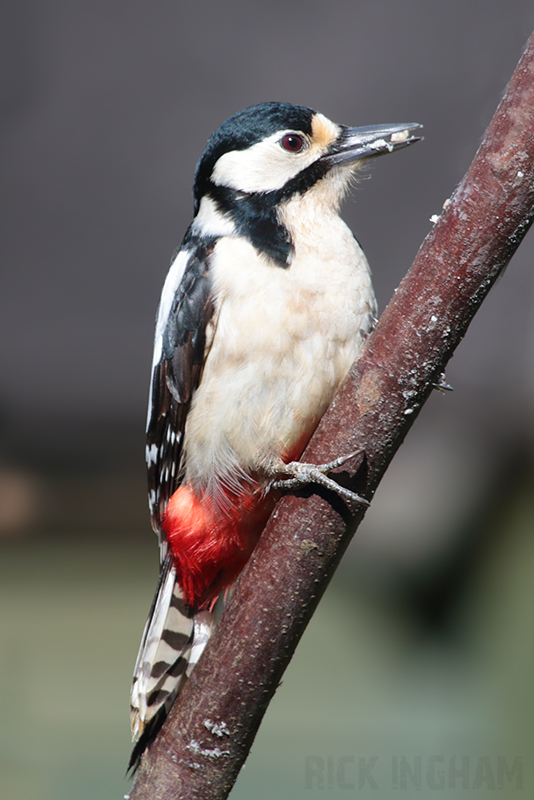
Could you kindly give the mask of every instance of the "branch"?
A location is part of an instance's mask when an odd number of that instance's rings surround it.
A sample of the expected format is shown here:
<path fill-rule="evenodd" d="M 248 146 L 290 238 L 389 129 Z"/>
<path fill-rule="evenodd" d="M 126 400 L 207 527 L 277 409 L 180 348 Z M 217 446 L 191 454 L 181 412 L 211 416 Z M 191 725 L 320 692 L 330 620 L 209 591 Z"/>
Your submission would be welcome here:
<path fill-rule="evenodd" d="M 519 245 L 534 217 L 534 33 L 470 168 L 428 237 L 306 450 L 304 460 L 319 463 L 360 448 L 366 452 L 363 467 L 353 476 L 343 475 L 357 491 L 371 497 L 385 471 L 487 293 Z M 307 499 L 287 496 L 279 503 L 239 581 L 232 598 L 202 658 L 141 765 L 130 800 L 220 800 L 226 798 L 249 751 L 262 718 L 306 626 L 364 513 L 363 508 L 349 519 L 338 501 L 315 495 Z"/>

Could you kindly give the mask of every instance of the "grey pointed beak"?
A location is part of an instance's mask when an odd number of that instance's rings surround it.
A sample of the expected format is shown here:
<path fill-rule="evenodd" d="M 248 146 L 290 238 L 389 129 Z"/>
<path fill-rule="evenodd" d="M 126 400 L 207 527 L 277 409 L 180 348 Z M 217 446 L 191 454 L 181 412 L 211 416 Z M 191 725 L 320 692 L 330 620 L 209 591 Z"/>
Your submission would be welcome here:
<path fill-rule="evenodd" d="M 383 155 L 405 147 L 424 138 L 413 134 L 423 127 L 417 123 L 405 123 L 403 124 L 389 124 L 377 126 L 367 126 L 351 128 L 345 128 L 330 152 L 323 157 L 327 161 L 333 166 L 347 164 L 355 161 Z"/>

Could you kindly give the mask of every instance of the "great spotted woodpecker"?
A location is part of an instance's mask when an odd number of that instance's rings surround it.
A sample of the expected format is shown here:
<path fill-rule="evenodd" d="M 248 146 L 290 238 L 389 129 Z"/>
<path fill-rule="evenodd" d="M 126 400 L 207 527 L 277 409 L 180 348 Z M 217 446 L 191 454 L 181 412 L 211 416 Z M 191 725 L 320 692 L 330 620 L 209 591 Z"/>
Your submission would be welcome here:
<path fill-rule="evenodd" d="M 159 536 L 161 575 L 136 664 L 131 697 L 132 734 L 135 743 L 130 765 L 135 768 L 144 749 L 150 744 L 210 636 L 215 603 L 241 572 L 282 489 L 310 482 L 322 483 L 344 495 L 351 495 L 326 474 L 333 465 L 299 465 L 299 456 L 373 326 L 376 307 L 367 261 L 355 238 L 338 214 L 341 202 L 361 161 L 399 149 L 417 141 L 417 123 L 347 128 L 308 108 L 284 103 L 262 103 L 234 115 L 213 134 L 197 166 L 194 187 L 194 218 L 172 263 L 164 285 L 157 316 L 146 445 L 152 525 Z"/>

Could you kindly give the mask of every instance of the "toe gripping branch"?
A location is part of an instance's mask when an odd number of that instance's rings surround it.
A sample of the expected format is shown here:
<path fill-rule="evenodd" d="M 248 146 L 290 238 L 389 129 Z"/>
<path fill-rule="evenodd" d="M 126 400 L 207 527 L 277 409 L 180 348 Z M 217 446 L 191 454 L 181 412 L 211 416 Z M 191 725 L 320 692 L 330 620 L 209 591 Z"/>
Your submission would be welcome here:
<path fill-rule="evenodd" d="M 282 475 L 289 476 L 283 479 L 275 479 L 272 484 L 272 488 L 284 492 L 294 492 L 307 487 L 311 484 L 316 484 L 334 492 L 349 504 L 369 505 L 369 501 L 350 490 L 342 486 L 327 474 L 361 454 L 365 451 L 359 450 L 325 464 L 317 465 L 295 461 L 286 464 L 280 460 L 274 463 L 270 472 L 272 478 Z"/>

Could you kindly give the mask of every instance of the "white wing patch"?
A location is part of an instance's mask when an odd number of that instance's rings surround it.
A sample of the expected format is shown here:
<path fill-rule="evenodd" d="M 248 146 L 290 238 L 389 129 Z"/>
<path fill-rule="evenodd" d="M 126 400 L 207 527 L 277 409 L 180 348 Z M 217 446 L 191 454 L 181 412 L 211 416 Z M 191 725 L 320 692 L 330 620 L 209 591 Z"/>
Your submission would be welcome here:
<path fill-rule="evenodd" d="M 157 315 L 154 350 L 153 366 L 157 365 L 161 358 L 162 352 L 163 336 L 175 294 L 181 281 L 191 253 L 189 250 L 180 250 L 172 263 L 164 283 Z"/>
<path fill-rule="evenodd" d="M 152 444 L 149 449 L 148 444 L 145 449 L 146 455 L 146 463 L 148 467 L 156 463 L 158 456 L 158 449 L 156 444 Z"/>

